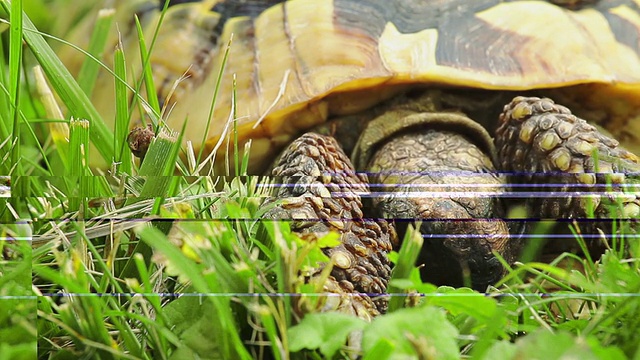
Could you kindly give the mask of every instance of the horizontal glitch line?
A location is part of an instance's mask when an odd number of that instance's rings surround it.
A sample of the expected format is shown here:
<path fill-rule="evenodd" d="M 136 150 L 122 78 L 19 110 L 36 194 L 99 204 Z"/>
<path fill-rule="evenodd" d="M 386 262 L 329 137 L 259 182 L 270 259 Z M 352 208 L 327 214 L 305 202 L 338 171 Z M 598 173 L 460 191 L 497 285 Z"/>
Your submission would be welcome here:
<path fill-rule="evenodd" d="M 134 297 L 138 296 L 145 297 L 185 297 L 189 296 L 194 297 L 260 297 L 264 296 L 275 297 L 292 297 L 315 296 L 341 297 L 346 296 L 368 296 L 372 297 L 383 296 L 393 297 L 400 296 L 441 297 L 474 297 L 480 295 L 492 297 L 504 297 L 521 296 L 525 297 L 564 298 L 573 297 L 577 298 L 592 297 L 639 297 L 640 293 L 550 293 L 484 293 L 480 292 L 466 293 L 457 293 L 453 294 L 449 293 L 345 293 L 341 294 L 331 293 L 266 293 L 233 293 L 228 293 L 43 293 L 42 296 L 49 297 L 116 297 L 129 296 Z M 2 296 L 0 299 L 9 299 L 22 298 L 33 299 L 38 296 L 20 296 L 16 297 L 8 296 Z"/>
<path fill-rule="evenodd" d="M 624 193 L 588 192 L 582 192 L 570 191 L 564 192 L 560 191 L 556 192 L 545 192 L 527 191 L 519 192 L 509 191 L 505 192 L 499 191 L 488 191 L 484 192 L 470 191 L 455 191 L 451 192 L 445 191 L 416 191 L 414 192 L 360 192 L 356 194 L 362 197 L 371 198 L 390 196 L 396 198 L 413 198 L 417 197 L 424 198 L 437 198 L 448 197 L 471 198 L 482 198 L 486 197 L 507 198 L 529 198 L 533 197 L 554 198 L 579 197 L 583 198 L 590 197 L 598 198 L 610 195 L 631 197 L 632 196 L 636 197 L 640 196 L 640 192 L 636 193 Z M 342 192 L 331 192 L 332 197 L 338 198 L 347 197 L 352 197 L 354 193 Z"/>
<path fill-rule="evenodd" d="M 247 221 L 275 222 L 284 221 L 316 221 L 320 222 L 333 221 L 367 221 L 390 220 L 404 220 L 428 222 L 429 221 L 457 221 L 461 222 L 476 221 L 494 221 L 517 222 L 600 222 L 610 222 L 623 220 L 628 221 L 640 221 L 640 219 L 632 218 L 628 219 L 622 218 L 607 217 L 595 218 L 541 218 L 529 217 L 507 218 L 502 217 L 492 218 L 405 218 L 398 217 L 390 218 L 377 217 L 349 218 L 344 217 L 314 218 L 299 219 L 289 218 L 272 219 L 270 218 L 235 218 L 231 219 L 223 217 L 219 218 L 197 219 L 173 218 L 112 218 L 107 220 L 103 219 L 96 221 L 89 219 L 71 219 L 63 218 L 59 219 L 51 218 L 45 219 L 45 221 L 59 221 L 69 223 L 77 222 L 92 223 L 87 225 L 87 230 L 94 226 L 101 225 L 106 226 L 113 222 L 115 227 L 114 230 L 120 230 L 117 226 L 128 223 L 167 222 L 214 222 Z"/>
<path fill-rule="evenodd" d="M 556 238 L 576 240 L 576 235 L 572 234 L 552 234 L 509 234 L 505 236 L 510 239 L 524 239 L 528 240 Z M 433 240 L 433 239 L 470 238 L 477 238 L 481 239 L 494 237 L 494 235 L 480 234 L 423 234 L 422 238 Z M 581 234 L 580 237 L 587 239 L 599 239 L 603 238 L 610 239 L 619 238 L 621 235 L 613 234 Z M 625 234 L 623 238 L 640 239 L 640 234 Z"/>
<path fill-rule="evenodd" d="M 469 184 L 465 183 L 392 183 L 388 184 L 384 183 L 368 183 L 369 188 L 384 187 L 404 187 L 419 188 L 440 187 L 445 188 L 449 187 L 454 188 L 466 187 L 471 188 L 482 187 L 491 188 L 524 188 L 528 187 L 537 188 L 560 188 L 565 187 L 572 188 L 576 187 L 591 188 L 629 188 L 640 187 L 639 183 L 617 183 L 613 184 L 599 183 L 589 185 L 581 183 L 511 183 L 495 184 L 473 183 Z M 314 184 L 304 185 L 292 183 L 271 183 L 269 184 L 256 184 L 261 188 L 284 188 L 300 186 L 310 187 L 321 186 L 321 184 Z M 353 185 L 336 183 L 331 185 L 334 186 L 348 188 Z"/>

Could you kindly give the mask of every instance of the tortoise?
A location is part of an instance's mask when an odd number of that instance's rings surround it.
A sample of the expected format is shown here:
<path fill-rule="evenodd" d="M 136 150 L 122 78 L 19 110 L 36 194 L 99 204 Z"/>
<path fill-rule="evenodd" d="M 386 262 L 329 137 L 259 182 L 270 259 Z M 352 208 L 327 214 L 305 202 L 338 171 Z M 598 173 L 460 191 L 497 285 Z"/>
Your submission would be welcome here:
<path fill-rule="evenodd" d="M 323 287 L 329 292 L 354 295 L 341 297 L 342 304 L 327 305 L 371 315 L 384 311 L 384 301 L 376 296 L 385 293 L 391 267 L 386 254 L 398 245 L 406 222 L 421 219 L 421 232 L 429 238 L 423 259 L 426 279 L 435 283 L 471 286 L 482 291 L 505 273 L 496 253 L 511 262 L 536 222 L 525 219 L 579 219 L 582 233 L 612 232 L 609 210 L 619 202 L 617 217 L 634 218 L 640 214 L 640 203 L 635 195 L 624 192 L 630 173 L 639 171 L 640 131 L 640 0 L 585 1 L 349 0 L 213 0 L 191 1 L 170 1 L 151 58 L 158 99 L 170 111 L 164 119 L 170 127 L 181 128 L 182 121 L 189 121 L 184 137 L 196 144 L 206 138 L 206 152 L 218 151 L 212 165 L 220 175 L 231 122 L 237 126 L 239 146 L 251 142 L 250 173 L 262 174 L 280 151 L 289 145 L 271 170 L 282 184 L 265 207 L 265 218 L 294 220 L 291 226 L 305 238 L 334 230 L 341 233 L 341 246 L 326 250 L 333 263 L 332 275 Z M 138 15 L 149 39 L 160 18 L 163 0 L 122 1 L 117 16 L 123 49 L 139 75 L 138 44 L 130 14 Z M 113 77 L 101 73 L 93 97 L 107 120 L 113 119 Z M 509 222 L 504 200 L 525 200 L 529 214 Z M 220 85 L 208 130 L 210 104 L 218 80 Z M 71 68 L 78 57 L 63 54 Z M 368 204 L 373 210 L 365 215 L 362 207 Z"/>

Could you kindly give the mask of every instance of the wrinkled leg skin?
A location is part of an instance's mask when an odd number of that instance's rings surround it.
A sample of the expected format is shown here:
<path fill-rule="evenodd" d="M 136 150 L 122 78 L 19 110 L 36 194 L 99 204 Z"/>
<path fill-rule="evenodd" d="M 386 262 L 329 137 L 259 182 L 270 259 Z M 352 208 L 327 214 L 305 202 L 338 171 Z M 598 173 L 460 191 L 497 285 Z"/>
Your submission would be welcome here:
<path fill-rule="evenodd" d="M 290 145 L 281 157 L 272 173 L 278 179 L 279 187 L 274 202 L 269 202 L 263 206 L 274 206 L 265 214 L 265 219 L 291 220 L 291 230 L 304 239 L 318 239 L 332 230 L 340 234 L 340 245 L 324 250 L 326 255 L 332 259 L 333 267 L 329 277 L 322 286 L 327 295 L 322 311 L 336 311 L 356 315 L 364 319 L 369 319 L 385 311 L 387 300 L 385 296 L 391 268 L 387 255 L 397 241 L 393 227 L 384 220 L 364 218 L 361 197 L 369 192 L 366 174 L 356 174 L 350 161 L 333 138 L 308 132 Z M 310 275 L 310 282 L 319 281 L 322 266 Z"/>

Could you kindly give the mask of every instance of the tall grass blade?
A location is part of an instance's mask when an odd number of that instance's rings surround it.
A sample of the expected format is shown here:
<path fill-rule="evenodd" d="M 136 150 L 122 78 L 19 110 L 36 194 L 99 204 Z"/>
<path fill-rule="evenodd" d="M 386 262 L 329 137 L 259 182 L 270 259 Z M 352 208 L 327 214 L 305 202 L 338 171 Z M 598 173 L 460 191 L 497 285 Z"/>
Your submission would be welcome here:
<path fill-rule="evenodd" d="M 125 59 L 123 51 L 118 47 L 114 53 L 114 70 L 117 76 L 115 83 L 116 115 L 114 145 L 116 152 L 116 162 L 119 163 L 119 172 L 126 174 L 132 174 L 132 158 L 131 153 L 127 146 L 127 137 L 129 126 L 129 112 L 126 81 L 127 77 L 126 70 Z"/>
<path fill-rule="evenodd" d="M 113 134 L 103 121 L 100 115 L 84 92 L 78 85 L 69 72 L 27 16 L 23 17 L 24 39 L 30 49 L 40 64 L 56 92 L 65 104 L 74 118 L 86 119 L 90 121 L 91 125 L 91 139 L 104 160 L 110 164 L 114 156 L 113 141 L 112 142 Z M 4 10 L 11 15 L 12 9 L 9 2 L 5 0 L 0 3 Z"/>
<path fill-rule="evenodd" d="M 20 119 L 19 114 L 20 80 L 22 56 L 23 23 L 22 8 L 22 0 L 13 0 L 10 5 L 11 9 L 9 14 L 10 24 L 9 59 L 9 84 L 10 98 L 12 105 L 10 112 L 11 119 L 13 120 L 12 133 L 13 138 L 17 144 L 20 144 Z M 16 169 L 20 173 L 20 145 L 11 147 L 11 163 L 18 167 Z M 6 5 L 3 1 L 5 7 Z"/>
<path fill-rule="evenodd" d="M 89 43 L 87 51 L 90 54 L 95 58 L 101 58 L 102 52 L 104 51 L 110 29 L 113 22 L 113 18 L 115 13 L 115 9 L 100 9 L 94 27 Z M 82 65 L 78 74 L 78 84 L 85 94 L 90 97 L 92 93 L 98 74 L 100 68 L 100 64 L 94 61 L 90 57 L 86 57 L 82 64 Z"/>

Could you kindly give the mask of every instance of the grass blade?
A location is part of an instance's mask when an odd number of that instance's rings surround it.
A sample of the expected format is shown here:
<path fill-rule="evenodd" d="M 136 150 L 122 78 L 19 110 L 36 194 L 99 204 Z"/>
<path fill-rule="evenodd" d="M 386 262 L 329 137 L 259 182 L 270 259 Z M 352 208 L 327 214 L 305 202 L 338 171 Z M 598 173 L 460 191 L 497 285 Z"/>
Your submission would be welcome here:
<path fill-rule="evenodd" d="M 9 82 L 10 100 L 13 105 L 10 111 L 11 117 L 13 121 L 13 139 L 19 144 L 20 127 L 19 122 L 19 95 L 22 54 L 23 20 L 22 13 L 22 0 L 13 0 L 9 16 L 10 20 L 9 62 L 9 67 L 10 71 L 9 78 Z M 11 150 L 12 155 L 11 158 L 12 164 L 18 165 L 17 169 L 20 173 L 20 146 L 13 146 Z"/>
<path fill-rule="evenodd" d="M 97 58 L 101 58 L 101 54 L 105 47 L 109 31 L 113 22 L 113 18 L 115 13 L 115 9 L 101 9 L 98 14 L 88 47 L 87 52 Z M 87 96 L 91 96 L 92 91 L 96 81 L 100 67 L 98 63 L 87 57 L 82 64 L 82 65 L 78 74 L 78 84 Z"/>
<path fill-rule="evenodd" d="M 393 270 L 390 282 L 391 284 L 394 279 L 408 279 L 416 263 L 416 261 L 421 251 L 424 240 L 419 231 L 419 223 L 414 226 L 412 225 L 408 226 L 403 242 L 398 255 L 398 261 Z M 403 307 L 407 295 L 398 295 L 396 296 L 391 296 L 388 307 L 388 312 L 392 312 Z M 390 284 L 388 291 L 391 294 L 400 294 L 402 290 Z"/>
<path fill-rule="evenodd" d="M 26 43 L 42 67 L 48 79 L 57 93 L 68 108 L 73 117 L 89 120 L 91 124 L 91 139 L 104 160 L 108 163 L 112 161 L 114 156 L 113 141 L 112 142 L 113 134 L 110 129 L 106 126 L 101 117 L 89 99 L 51 48 L 28 17 L 24 14 L 23 23 L 24 31 L 23 35 Z M 5 0 L 0 3 L 5 11 L 11 15 L 12 9 L 9 2 Z"/>
<path fill-rule="evenodd" d="M 127 137 L 129 126 L 129 111 L 127 95 L 125 58 L 123 52 L 119 46 L 114 53 L 114 70 L 117 76 L 115 83 L 116 115 L 115 129 L 114 146 L 116 153 L 116 162 L 120 164 L 120 172 L 127 174 L 132 174 L 132 158 L 131 153 L 127 147 Z M 125 80 L 120 82 L 120 79 Z"/>

